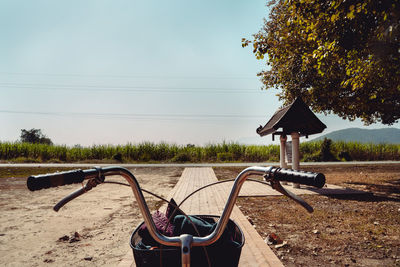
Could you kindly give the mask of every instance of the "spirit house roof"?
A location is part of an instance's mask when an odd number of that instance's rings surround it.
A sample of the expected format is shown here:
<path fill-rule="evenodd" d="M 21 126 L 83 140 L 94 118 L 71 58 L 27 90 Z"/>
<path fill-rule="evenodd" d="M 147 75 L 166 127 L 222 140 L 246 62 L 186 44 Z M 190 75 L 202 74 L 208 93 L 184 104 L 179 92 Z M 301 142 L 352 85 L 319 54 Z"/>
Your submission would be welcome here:
<path fill-rule="evenodd" d="M 263 127 L 261 126 L 256 130 L 259 135 L 263 136 L 276 133 L 285 134 L 289 135 L 293 132 L 298 132 L 300 135 L 305 136 L 320 133 L 326 128 L 326 125 L 320 121 L 304 102 L 299 96 L 293 103 L 278 110 L 271 118 Z M 278 132 L 279 128 L 281 130 Z"/>

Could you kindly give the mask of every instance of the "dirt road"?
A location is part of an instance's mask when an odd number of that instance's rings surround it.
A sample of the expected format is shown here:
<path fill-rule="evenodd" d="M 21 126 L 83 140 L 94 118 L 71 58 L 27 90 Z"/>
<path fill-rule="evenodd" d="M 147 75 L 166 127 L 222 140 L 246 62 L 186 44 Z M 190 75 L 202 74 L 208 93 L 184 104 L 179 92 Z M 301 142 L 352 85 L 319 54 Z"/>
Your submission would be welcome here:
<path fill-rule="evenodd" d="M 80 185 L 70 185 L 62 187 L 31 192 L 26 189 L 26 177 L 0 178 L 0 266 L 41 266 L 45 265 L 60 266 L 115 266 L 130 249 L 129 244 L 130 234 L 141 220 L 138 209 L 130 188 L 122 186 L 105 184 L 98 187 L 66 205 L 57 213 L 52 210 L 52 206 L 63 197 L 77 189 Z M 137 177 L 141 186 L 146 189 L 166 197 L 181 175 L 182 168 L 136 168 L 133 172 Z M 153 209 L 159 205 L 159 200 L 147 195 L 148 204 Z M 113 180 L 124 182 L 122 178 Z"/>

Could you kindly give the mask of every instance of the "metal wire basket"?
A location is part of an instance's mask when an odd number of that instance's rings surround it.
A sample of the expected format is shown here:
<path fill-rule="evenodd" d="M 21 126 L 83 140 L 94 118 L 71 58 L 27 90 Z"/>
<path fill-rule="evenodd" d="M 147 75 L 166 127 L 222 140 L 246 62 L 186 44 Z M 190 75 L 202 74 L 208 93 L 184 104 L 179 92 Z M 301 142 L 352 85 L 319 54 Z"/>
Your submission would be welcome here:
<path fill-rule="evenodd" d="M 227 231 L 232 241 L 230 245 L 220 244 L 218 241 L 210 246 L 205 247 L 208 257 L 207 257 L 203 247 L 193 247 L 191 251 L 191 266 L 200 267 L 209 266 L 208 259 L 209 259 L 211 266 L 230 266 L 228 267 L 238 266 L 241 250 L 245 242 L 245 238 L 243 233 L 238 225 L 233 220 L 229 220 L 225 231 Z M 157 266 L 168 267 L 172 267 L 181 266 L 181 253 L 179 247 L 160 246 L 160 247 L 148 249 L 144 249 L 137 246 L 142 239 L 138 233 L 140 228 L 144 223 L 143 221 L 134 231 L 131 236 L 130 243 L 131 248 L 132 248 L 135 261 L 137 267 L 153 267 Z M 210 223 L 214 223 L 219 220 L 219 216 L 207 215 L 195 215 Z"/>

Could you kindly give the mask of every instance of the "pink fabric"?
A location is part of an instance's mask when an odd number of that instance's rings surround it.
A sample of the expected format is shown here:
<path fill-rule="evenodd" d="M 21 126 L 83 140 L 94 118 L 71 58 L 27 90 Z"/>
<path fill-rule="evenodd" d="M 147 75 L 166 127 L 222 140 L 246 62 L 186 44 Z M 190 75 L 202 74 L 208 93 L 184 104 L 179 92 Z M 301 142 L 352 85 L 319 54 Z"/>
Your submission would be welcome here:
<path fill-rule="evenodd" d="M 151 215 L 155 224 L 157 230 L 162 234 L 168 236 L 172 236 L 173 234 L 173 229 L 174 229 L 171 223 L 170 223 L 166 229 L 165 228 L 168 222 L 168 219 L 165 214 L 164 214 L 159 211 L 157 211 Z M 139 230 L 139 234 L 143 239 L 149 236 L 150 236 L 148 232 L 146 224 L 143 224 Z"/>

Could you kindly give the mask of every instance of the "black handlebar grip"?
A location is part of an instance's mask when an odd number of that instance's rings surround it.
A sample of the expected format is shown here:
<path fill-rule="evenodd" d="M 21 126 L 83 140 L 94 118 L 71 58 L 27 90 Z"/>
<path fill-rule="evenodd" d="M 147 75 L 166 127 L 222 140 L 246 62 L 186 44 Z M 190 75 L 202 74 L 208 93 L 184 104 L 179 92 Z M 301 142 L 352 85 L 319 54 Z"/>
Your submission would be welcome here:
<path fill-rule="evenodd" d="M 273 175 L 274 179 L 279 181 L 283 181 L 290 182 L 322 188 L 324 186 L 325 182 L 325 175 L 321 173 L 317 173 L 301 171 L 297 170 L 287 169 L 281 168 L 277 168 Z"/>
<path fill-rule="evenodd" d="M 82 170 L 75 170 L 71 171 L 61 172 L 49 174 L 45 174 L 33 176 L 28 177 L 27 182 L 27 186 L 29 190 L 33 191 L 40 190 L 46 188 L 55 187 L 75 183 L 80 183 L 84 181 L 85 175 Z"/>

